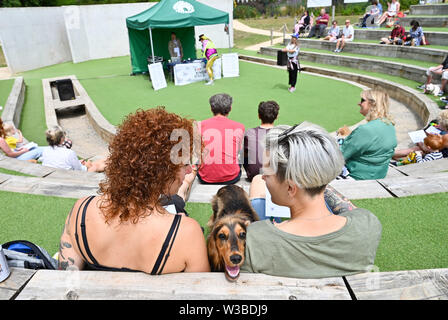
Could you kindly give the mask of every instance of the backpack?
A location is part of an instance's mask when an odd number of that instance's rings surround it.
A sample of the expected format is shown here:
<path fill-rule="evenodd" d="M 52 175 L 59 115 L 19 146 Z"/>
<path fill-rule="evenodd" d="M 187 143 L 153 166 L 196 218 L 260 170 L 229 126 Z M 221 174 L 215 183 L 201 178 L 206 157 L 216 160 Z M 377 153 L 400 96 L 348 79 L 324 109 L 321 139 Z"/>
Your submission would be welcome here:
<path fill-rule="evenodd" d="M 46 250 L 28 241 L 22 240 L 17 240 L 8 242 L 2 245 L 3 250 L 9 267 L 23 268 L 28 269 L 45 269 L 56 270 L 58 266 L 57 260 L 52 258 Z"/>

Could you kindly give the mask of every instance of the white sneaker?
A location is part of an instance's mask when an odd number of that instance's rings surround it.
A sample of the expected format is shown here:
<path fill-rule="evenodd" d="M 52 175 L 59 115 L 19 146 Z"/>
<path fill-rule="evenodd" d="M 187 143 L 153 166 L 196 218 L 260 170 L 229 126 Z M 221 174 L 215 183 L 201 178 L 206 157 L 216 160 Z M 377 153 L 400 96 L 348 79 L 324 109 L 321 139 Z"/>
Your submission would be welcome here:
<path fill-rule="evenodd" d="M 290 90 L 290 92 L 293 92 L 297 89 L 295 87 L 291 87 Z"/>
<path fill-rule="evenodd" d="M 205 85 L 209 85 L 213 84 L 214 81 L 212 80 L 209 81 L 205 83 Z"/>

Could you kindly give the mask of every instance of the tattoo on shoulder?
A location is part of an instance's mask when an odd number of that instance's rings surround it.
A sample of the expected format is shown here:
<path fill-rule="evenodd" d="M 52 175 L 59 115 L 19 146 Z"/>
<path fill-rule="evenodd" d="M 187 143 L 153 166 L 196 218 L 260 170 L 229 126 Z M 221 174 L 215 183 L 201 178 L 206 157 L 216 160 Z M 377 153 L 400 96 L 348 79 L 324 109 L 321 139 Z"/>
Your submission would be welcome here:
<path fill-rule="evenodd" d="M 325 200 L 333 212 L 335 214 L 339 214 L 345 211 L 350 211 L 356 208 L 351 201 L 332 187 L 328 185 L 326 189 L 324 194 Z"/>

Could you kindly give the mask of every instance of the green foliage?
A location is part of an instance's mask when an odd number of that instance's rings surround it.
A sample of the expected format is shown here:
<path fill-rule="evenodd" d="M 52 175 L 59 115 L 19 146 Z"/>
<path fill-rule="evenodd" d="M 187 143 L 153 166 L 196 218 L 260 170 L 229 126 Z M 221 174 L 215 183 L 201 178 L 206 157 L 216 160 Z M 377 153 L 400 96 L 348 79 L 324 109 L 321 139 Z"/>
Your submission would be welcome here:
<path fill-rule="evenodd" d="M 244 19 L 255 18 L 261 15 L 260 14 L 260 13 L 255 7 L 247 5 L 239 5 L 235 7 L 234 10 L 233 14 L 235 19 Z"/>

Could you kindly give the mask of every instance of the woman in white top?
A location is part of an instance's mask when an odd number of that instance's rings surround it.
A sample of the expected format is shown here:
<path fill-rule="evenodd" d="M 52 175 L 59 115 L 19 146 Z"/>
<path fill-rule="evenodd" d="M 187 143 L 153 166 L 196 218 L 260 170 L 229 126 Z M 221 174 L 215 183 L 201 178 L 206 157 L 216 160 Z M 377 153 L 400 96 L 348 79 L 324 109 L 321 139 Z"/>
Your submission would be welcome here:
<path fill-rule="evenodd" d="M 345 25 L 342 31 L 342 35 L 340 39 L 338 39 L 336 45 L 336 49 L 333 51 L 336 52 L 336 53 L 341 52 L 344 47 L 346 42 L 350 42 L 353 41 L 354 37 L 354 31 L 353 26 L 350 25 L 350 20 L 346 20 L 345 23 Z"/>
<path fill-rule="evenodd" d="M 60 126 L 54 126 L 46 131 L 46 137 L 49 147 L 44 148 L 41 159 L 42 165 L 57 168 L 69 170 L 73 170 L 95 172 L 99 172 L 104 171 L 105 163 L 104 159 L 93 162 L 89 161 L 79 161 L 76 154 L 73 150 L 67 148 L 64 144 L 65 138 L 65 133 Z"/>
<path fill-rule="evenodd" d="M 387 2 L 388 6 L 388 10 L 385 12 L 383 14 L 378 22 L 379 26 L 380 25 L 389 17 L 393 17 L 397 15 L 400 10 L 400 3 L 397 1 L 399 0 L 392 0 L 392 2 Z"/>
<path fill-rule="evenodd" d="M 298 34 L 291 34 L 291 41 L 282 51 L 287 53 L 288 58 L 287 61 L 287 68 L 289 75 L 289 82 L 290 88 L 288 89 L 291 93 L 296 90 L 295 85 L 296 87 L 298 68 L 299 70 L 298 63 L 298 56 L 300 49 L 298 45 Z"/>

